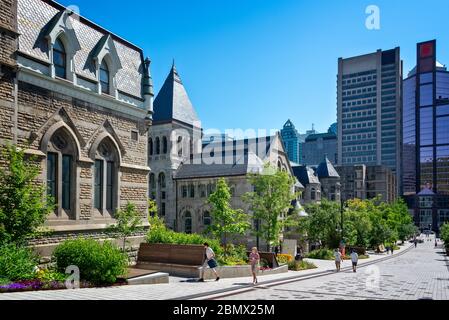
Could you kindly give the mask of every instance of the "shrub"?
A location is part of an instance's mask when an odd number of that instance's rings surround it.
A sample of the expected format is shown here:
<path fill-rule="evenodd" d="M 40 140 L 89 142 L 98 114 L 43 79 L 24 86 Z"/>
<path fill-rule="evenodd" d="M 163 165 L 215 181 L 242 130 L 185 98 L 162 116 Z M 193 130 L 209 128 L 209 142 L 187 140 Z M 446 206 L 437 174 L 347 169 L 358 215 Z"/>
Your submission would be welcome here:
<path fill-rule="evenodd" d="M 218 255 L 217 258 L 219 264 L 224 265 L 243 265 L 248 263 L 248 254 L 245 246 L 243 245 L 238 245 L 236 246 L 232 244 L 228 244 L 223 250 L 222 254 Z"/>
<path fill-rule="evenodd" d="M 324 249 L 319 249 L 311 251 L 311 252 L 306 255 L 306 258 L 324 260 L 333 260 L 334 258 L 334 254 L 332 250 L 323 248 Z"/>
<path fill-rule="evenodd" d="M 128 261 L 126 254 L 122 253 L 120 249 L 109 242 L 101 243 L 91 239 L 78 239 L 74 240 L 68 240 L 57 246 L 53 254 L 57 267 L 57 271 L 64 273 L 66 268 L 71 265 L 77 266 L 80 271 L 80 278 L 84 280 L 89 281 L 95 284 L 111 284 L 116 282 L 118 276 L 125 275 Z"/>
<path fill-rule="evenodd" d="M 288 264 L 288 268 L 289 270 L 298 271 L 304 270 L 317 268 L 317 267 L 314 263 L 306 261 L 302 260 L 304 261 L 290 261 Z"/>
<path fill-rule="evenodd" d="M 276 258 L 280 265 L 289 263 L 293 260 L 293 256 L 289 254 L 277 254 Z"/>
<path fill-rule="evenodd" d="M 449 223 L 446 223 L 441 227 L 440 232 L 440 238 L 443 240 L 446 247 L 447 248 L 449 248 Z"/>
<path fill-rule="evenodd" d="M 18 247 L 12 244 L 0 246 L 0 278 L 4 278 L 4 281 L 8 280 L 13 281 L 34 279 L 36 275 L 35 274 L 34 269 L 38 263 L 38 258 L 29 248 L 23 247 Z"/>

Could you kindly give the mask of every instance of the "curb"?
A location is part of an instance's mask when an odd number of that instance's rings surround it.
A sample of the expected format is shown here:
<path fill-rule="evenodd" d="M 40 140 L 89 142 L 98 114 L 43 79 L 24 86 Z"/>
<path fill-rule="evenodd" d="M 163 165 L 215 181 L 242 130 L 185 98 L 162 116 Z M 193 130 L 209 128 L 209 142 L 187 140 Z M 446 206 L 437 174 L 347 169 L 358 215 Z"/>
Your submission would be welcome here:
<path fill-rule="evenodd" d="M 282 279 L 278 279 L 268 280 L 255 285 L 250 284 L 237 287 L 222 289 L 180 297 L 174 298 L 169 300 L 189 300 L 201 298 L 206 298 L 207 300 L 211 300 L 233 295 L 248 292 L 253 290 L 258 287 L 271 287 L 293 282 L 306 280 L 336 273 L 333 271 L 325 270 L 304 275 L 298 275 Z M 384 262 L 402 255 L 410 251 L 413 247 L 412 245 L 395 254 L 381 258 L 374 261 L 370 261 L 359 264 L 358 268 L 362 268 L 374 264 Z M 352 270 L 352 265 L 347 267 L 341 268 L 341 272 Z M 224 293 L 229 293 L 231 294 L 218 295 Z M 212 296 L 219 295 L 216 297 Z"/>

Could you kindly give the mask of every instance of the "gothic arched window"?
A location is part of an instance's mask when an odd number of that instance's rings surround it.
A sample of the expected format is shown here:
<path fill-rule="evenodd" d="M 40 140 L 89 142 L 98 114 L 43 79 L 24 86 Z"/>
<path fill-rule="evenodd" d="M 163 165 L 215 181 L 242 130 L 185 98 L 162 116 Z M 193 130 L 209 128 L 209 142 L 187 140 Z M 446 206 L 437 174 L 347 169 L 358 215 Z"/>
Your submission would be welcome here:
<path fill-rule="evenodd" d="M 205 211 L 203 215 L 203 223 L 204 227 L 209 227 L 207 226 L 211 225 L 211 217 L 209 211 Z"/>
<path fill-rule="evenodd" d="M 149 140 L 148 147 L 148 151 L 150 156 L 153 155 L 153 141 L 151 137 Z"/>
<path fill-rule="evenodd" d="M 56 214 L 59 218 L 64 216 L 74 219 L 76 208 L 75 204 L 77 200 L 75 195 L 76 185 L 76 160 L 78 155 L 76 144 L 70 133 L 64 128 L 60 128 L 54 133 L 49 142 L 47 148 L 47 194 L 52 197 L 55 203 Z"/>
<path fill-rule="evenodd" d="M 168 148 L 167 138 L 164 136 L 162 139 L 162 152 L 163 154 L 167 154 Z"/>
<path fill-rule="evenodd" d="M 185 214 L 185 218 L 184 225 L 185 223 L 184 227 L 185 233 L 190 234 L 192 233 L 192 217 L 190 212 L 188 210 Z"/>
<path fill-rule="evenodd" d="M 160 214 L 161 216 L 165 216 L 166 198 L 166 178 L 164 173 L 162 172 L 161 172 L 158 177 L 158 181 L 159 193 L 158 197 L 159 199 L 159 208 Z"/>
<path fill-rule="evenodd" d="M 106 213 L 113 214 L 117 206 L 117 192 L 118 170 L 118 153 L 114 145 L 109 138 L 105 138 L 98 146 L 96 153 L 94 167 L 94 208 L 98 210 L 103 214 Z"/>
<path fill-rule="evenodd" d="M 153 173 L 150 174 L 149 183 L 149 197 L 154 200 L 156 197 L 156 181 L 155 174 Z"/>
<path fill-rule="evenodd" d="M 160 138 L 158 137 L 156 137 L 156 154 L 159 155 L 160 153 Z"/>
<path fill-rule="evenodd" d="M 53 62 L 55 71 L 55 75 L 60 78 L 64 78 L 64 80 L 67 76 L 67 56 L 65 48 L 60 38 L 58 38 L 55 42 L 53 48 Z"/>
<path fill-rule="evenodd" d="M 110 74 L 108 66 L 104 59 L 103 60 L 100 66 L 100 74 L 99 78 L 101 87 L 101 92 L 106 94 L 110 94 Z"/>

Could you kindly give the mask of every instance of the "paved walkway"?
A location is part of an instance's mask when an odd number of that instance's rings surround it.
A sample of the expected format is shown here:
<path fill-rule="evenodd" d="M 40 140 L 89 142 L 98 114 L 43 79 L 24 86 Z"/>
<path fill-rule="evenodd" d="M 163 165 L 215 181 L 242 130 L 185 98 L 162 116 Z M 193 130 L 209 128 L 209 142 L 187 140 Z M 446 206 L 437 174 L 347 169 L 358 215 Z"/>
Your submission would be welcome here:
<path fill-rule="evenodd" d="M 442 247 L 434 249 L 434 239 L 419 245 L 404 254 L 391 259 L 360 268 L 356 274 L 349 270 L 339 273 L 281 284 L 276 284 L 258 287 L 235 294 L 224 294 L 207 297 L 216 299 L 233 300 L 386 300 L 417 300 L 422 299 L 445 300 L 449 299 L 449 261 Z"/>
<path fill-rule="evenodd" d="M 0 300 L 113 300 L 155 300 L 197 298 L 201 298 L 201 296 L 216 294 L 223 294 L 223 291 L 233 291 L 237 289 L 243 290 L 254 287 L 251 284 L 252 278 L 243 278 L 223 279 L 218 282 L 212 281 L 207 281 L 203 283 L 198 283 L 192 279 L 170 277 L 170 284 L 124 286 L 108 288 L 94 288 L 71 290 L 40 291 L 32 292 L 8 293 L 0 294 Z M 259 277 L 259 286 L 268 285 L 279 281 L 283 281 L 312 276 L 316 276 L 326 274 L 333 274 L 335 269 L 333 261 L 312 260 L 319 268 L 297 272 L 292 271 L 282 274 Z M 387 256 L 386 254 L 372 254 L 369 259 L 364 260 L 360 260 L 360 265 L 375 263 L 384 259 L 397 260 L 396 256 L 400 256 L 412 246 L 406 243 L 401 249 L 395 252 L 394 257 Z M 346 260 L 343 264 L 343 268 L 350 267 L 350 262 Z"/>

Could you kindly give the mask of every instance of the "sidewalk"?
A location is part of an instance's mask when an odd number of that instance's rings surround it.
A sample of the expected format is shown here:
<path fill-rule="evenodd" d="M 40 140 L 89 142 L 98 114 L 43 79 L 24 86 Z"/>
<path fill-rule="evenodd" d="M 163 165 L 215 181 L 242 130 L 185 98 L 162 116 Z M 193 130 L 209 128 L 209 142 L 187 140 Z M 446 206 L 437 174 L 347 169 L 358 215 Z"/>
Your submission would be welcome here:
<path fill-rule="evenodd" d="M 218 282 L 212 281 L 207 281 L 203 283 L 197 283 L 194 279 L 190 279 L 175 277 L 170 277 L 170 283 L 166 284 L 150 285 L 142 285 L 124 286 L 108 288 L 94 288 L 71 290 L 37 291 L 33 292 L 7 293 L 0 294 L 0 300 L 158 300 L 177 299 L 185 297 L 192 298 L 197 295 L 214 294 L 223 291 L 241 289 L 247 288 L 251 286 L 252 279 L 248 277 L 242 278 L 222 279 Z M 305 259 L 316 264 L 318 268 L 302 271 L 289 271 L 288 273 L 263 276 L 259 276 L 259 285 L 301 277 L 313 276 L 323 274 L 323 275 L 335 272 L 335 266 L 334 261 L 327 261 L 311 259 Z M 370 254 L 370 259 L 359 260 L 359 267 L 373 262 L 393 256 L 384 254 Z M 401 254 L 413 245 L 406 242 L 399 250 L 395 251 L 394 256 Z M 342 268 L 351 267 L 351 261 L 343 261 Z"/>

